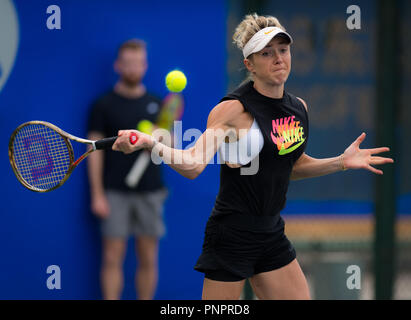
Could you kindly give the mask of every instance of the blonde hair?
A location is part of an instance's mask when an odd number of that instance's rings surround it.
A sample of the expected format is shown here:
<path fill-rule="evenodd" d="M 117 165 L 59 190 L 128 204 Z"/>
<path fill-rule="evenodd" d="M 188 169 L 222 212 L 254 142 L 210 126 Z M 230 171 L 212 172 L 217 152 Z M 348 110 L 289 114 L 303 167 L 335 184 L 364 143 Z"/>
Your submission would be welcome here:
<path fill-rule="evenodd" d="M 233 36 L 233 42 L 241 51 L 246 44 L 252 37 L 255 34 L 259 31 L 267 27 L 278 27 L 285 31 L 287 30 L 282 26 L 277 18 L 272 16 L 260 16 L 255 13 L 246 15 L 242 22 L 237 26 L 235 32 Z"/>
<path fill-rule="evenodd" d="M 242 22 L 236 27 L 233 37 L 233 42 L 241 51 L 248 41 L 259 31 L 267 27 L 278 27 L 285 31 L 287 30 L 282 26 L 277 18 L 272 16 L 260 16 L 255 13 L 251 13 L 253 14 L 246 15 Z M 247 77 L 242 81 L 241 85 L 251 80 L 254 80 L 251 72 L 247 72 Z M 248 58 L 252 60 L 252 55 Z"/>

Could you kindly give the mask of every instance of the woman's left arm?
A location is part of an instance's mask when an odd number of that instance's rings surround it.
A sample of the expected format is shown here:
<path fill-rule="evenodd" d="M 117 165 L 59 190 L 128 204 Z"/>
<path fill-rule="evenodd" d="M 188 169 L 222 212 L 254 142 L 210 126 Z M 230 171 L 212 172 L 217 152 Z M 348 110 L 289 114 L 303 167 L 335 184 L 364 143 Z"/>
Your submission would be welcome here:
<path fill-rule="evenodd" d="M 369 149 L 360 149 L 360 145 L 364 140 L 367 134 L 363 133 L 339 156 L 331 158 L 319 159 L 313 158 L 304 153 L 299 158 L 294 165 L 291 175 L 291 180 L 298 180 L 308 178 L 321 176 L 350 169 L 365 169 L 378 174 L 382 175 L 383 171 L 372 167 L 372 165 L 380 165 L 394 162 L 394 159 L 376 156 L 374 155 L 391 150 L 387 147 Z M 297 98 L 301 101 L 308 112 L 308 108 L 306 103 L 302 98 Z"/>
<path fill-rule="evenodd" d="M 394 162 L 394 160 L 390 158 L 375 156 L 377 154 L 389 151 L 389 147 L 384 147 L 369 149 L 360 149 L 360 145 L 364 140 L 367 134 L 363 133 L 344 151 L 344 153 L 337 157 L 322 159 L 316 159 L 311 157 L 304 153 L 299 158 L 294 165 L 291 175 L 291 180 L 297 180 L 314 177 L 322 176 L 344 170 L 353 169 L 365 169 L 378 174 L 382 175 L 383 171 L 373 167 L 373 165 L 380 165 Z"/>

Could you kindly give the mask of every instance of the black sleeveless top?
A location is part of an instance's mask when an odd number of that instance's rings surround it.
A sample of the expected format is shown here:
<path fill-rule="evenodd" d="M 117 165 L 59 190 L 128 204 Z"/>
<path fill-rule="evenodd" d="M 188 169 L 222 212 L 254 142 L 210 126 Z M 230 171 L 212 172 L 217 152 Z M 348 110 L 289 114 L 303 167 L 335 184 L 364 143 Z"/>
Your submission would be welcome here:
<path fill-rule="evenodd" d="M 258 172 L 253 175 L 240 175 L 241 168 L 231 168 L 225 164 L 221 164 L 220 175 L 220 189 L 212 212 L 211 217 L 216 218 L 229 215 L 239 218 L 243 215 L 262 217 L 270 216 L 278 221 L 282 220 L 279 213 L 284 208 L 286 201 L 286 195 L 290 179 L 290 175 L 294 164 L 305 150 L 309 133 L 307 112 L 301 101 L 294 96 L 285 91 L 282 98 L 276 99 L 265 96 L 256 91 L 253 86 L 254 82 L 250 81 L 239 87 L 231 93 L 224 97 L 221 101 L 230 100 L 239 100 L 246 111 L 250 113 L 257 122 L 263 135 L 264 145 L 258 156 Z M 242 167 L 249 167 L 249 163 Z"/>

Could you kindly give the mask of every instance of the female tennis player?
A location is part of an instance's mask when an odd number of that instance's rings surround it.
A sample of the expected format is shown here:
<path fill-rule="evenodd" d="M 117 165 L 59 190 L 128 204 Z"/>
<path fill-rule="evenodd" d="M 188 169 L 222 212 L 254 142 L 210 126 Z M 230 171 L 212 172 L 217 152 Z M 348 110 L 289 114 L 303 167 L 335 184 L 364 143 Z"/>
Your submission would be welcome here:
<path fill-rule="evenodd" d="M 194 179 L 200 174 L 218 150 L 222 159 L 220 189 L 213 210 L 207 223 L 202 253 L 194 269 L 205 273 L 202 299 L 239 299 L 245 279 L 249 280 L 258 299 L 310 299 L 307 282 L 296 258 L 295 250 L 284 233 L 284 222 L 280 215 L 286 200 L 286 194 L 290 180 L 315 177 L 350 169 L 365 169 L 378 174 L 384 173 L 372 166 L 390 163 L 394 160 L 374 155 L 390 150 L 389 148 L 359 149 L 366 136 L 363 132 L 340 156 L 324 159 L 315 159 L 304 153 L 309 134 L 307 107 L 306 101 L 285 91 L 285 83 L 290 73 L 291 65 L 290 45 L 294 41 L 275 17 L 252 15 L 246 16 L 236 29 L 233 39 L 243 54 L 245 67 L 249 70 L 251 79 L 226 96 L 210 111 L 206 130 L 192 148 L 184 150 L 173 149 L 159 142 L 153 137 L 134 130 L 122 130 L 112 149 L 128 153 L 143 148 L 151 150 L 162 157 L 165 163 L 187 178 Z M 134 131 L 140 140 L 134 145 L 130 144 L 129 137 Z M 244 169 L 253 167 L 253 162 L 257 169 L 253 174 L 247 174 Z"/>

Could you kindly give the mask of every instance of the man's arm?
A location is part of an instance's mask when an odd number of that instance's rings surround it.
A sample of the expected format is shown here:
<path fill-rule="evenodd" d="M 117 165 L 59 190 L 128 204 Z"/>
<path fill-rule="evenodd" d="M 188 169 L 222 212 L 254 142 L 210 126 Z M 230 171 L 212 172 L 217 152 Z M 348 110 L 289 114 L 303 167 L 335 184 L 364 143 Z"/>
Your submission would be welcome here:
<path fill-rule="evenodd" d="M 105 152 L 101 151 L 91 153 L 88 157 L 88 174 L 90 187 L 91 203 L 91 209 L 95 215 L 101 218 L 108 217 L 110 209 L 105 195 L 103 180 L 104 153 Z M 99 140 L 104 138 L 104 135 L 98 132 L 90 132 L 88 135 L 88 139 L 93 140 Z"/>

